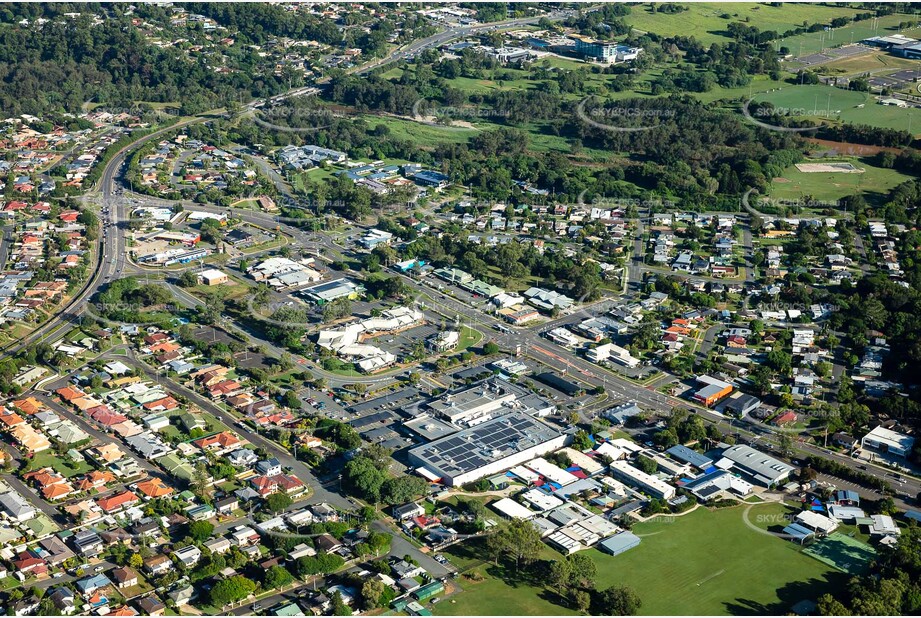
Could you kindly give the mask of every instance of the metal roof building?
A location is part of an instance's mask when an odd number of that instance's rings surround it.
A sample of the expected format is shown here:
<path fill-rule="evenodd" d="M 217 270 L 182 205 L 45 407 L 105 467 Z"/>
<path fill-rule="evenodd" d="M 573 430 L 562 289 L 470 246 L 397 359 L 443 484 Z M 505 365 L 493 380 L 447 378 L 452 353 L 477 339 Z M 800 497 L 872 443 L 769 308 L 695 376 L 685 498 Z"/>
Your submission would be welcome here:
<path fill-rule="evenodd" d="M 713 460 L 683 445 L 678 444 L 664 451 L 673 458 L 683 463 L 689 464 L 701 470 L 706 470 L 713 466 Z"/>
<path fill-rule="evenodd" d="M 629 531 L 625 531 L 605 539 L 598 543 L 598 548 L 605 553 L 615 556 L 639 545 L 642 539 Z"/>
<path fill-rule="evenodd" d="M 730 447 L 723 452 L 723 460 L 717 464 L 718 467 L 724 467 L 723 461 L 728 460 L 732 468 L 750 477 L 759 483 L 769 487 L 786 480 L 793 471 L 793 467 L 775 458 L 765 454 L 747 445 L 735 445 Z"/>
<path fill-rule="evenodd" d="M 523 412 L 514 411 L 507 414 L 410 450 L 409 459 L 415 465 L 428 469 L 449 486 L 457 486 L 483 477 L 490 476 L 565 446 L 567 436 Z"/>

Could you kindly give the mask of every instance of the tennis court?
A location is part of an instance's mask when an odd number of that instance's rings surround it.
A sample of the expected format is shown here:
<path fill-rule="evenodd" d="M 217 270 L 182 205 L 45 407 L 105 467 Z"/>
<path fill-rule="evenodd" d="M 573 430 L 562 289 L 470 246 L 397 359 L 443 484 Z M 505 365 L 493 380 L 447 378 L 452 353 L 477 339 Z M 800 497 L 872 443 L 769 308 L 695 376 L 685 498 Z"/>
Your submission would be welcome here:
<path fill-rule="evenodd" d="M 876 553 L 874 548 L 843 533 L 837 532 L 817 541 L 802 552 L 822 562 L 847 573 L 854 575 L 866 572 L 871 561 L 875 559 Z"/>

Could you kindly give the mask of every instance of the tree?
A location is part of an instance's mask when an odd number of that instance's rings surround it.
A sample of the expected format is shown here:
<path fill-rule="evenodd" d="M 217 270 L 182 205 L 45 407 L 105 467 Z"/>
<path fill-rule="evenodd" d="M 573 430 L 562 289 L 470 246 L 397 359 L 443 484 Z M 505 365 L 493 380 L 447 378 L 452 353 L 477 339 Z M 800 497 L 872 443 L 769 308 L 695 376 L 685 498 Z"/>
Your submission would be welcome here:
<path fill-rule="evenodd" d="M 779 435 L 778 446 L 781 454 L 786 457 L 793 453 L 793 441 L 790 435 L 786 433 L 782 433 Z"/>
<path fill-rule="evenodd" d="M 610 587 L 599 593 L 596 597 L 593 613 L 597 615 L 618 616 L 635 615 L 643 603 L 636 592 L 625 586 L 620 587 L 615 585 Z"/>
<path fill-rule="evenodd" d="M 345 466 L 343 475 L 347 485 L 353 489 L 363 499 L 373 502 L 378 502 L 381 497 L 381 489 L 387 478 L 387 473 L 377 465 L 374 460 L 364 456 L 359 456 L 348 462 Z"/>
<path fill-rule="evenodd" d="M 343 601 L 340 591 L 336 591 L 333 596 L 332 601 L 332 614 L 336 616 L 348 616 L 352 615 L 352 611 L 347 604 Z"/>
<path fill-rule="evenodd" d="M 304 577 L 309 575 L 326 574 L 334 573 L 344 565 L 344 560 L 339 556 L 335 554 L 320 554 L 312 557 L 305 556 L 298 559 L 295 564 L 295 571 L 299 576 Z"/>
<path fill-rule="evenodd" d="M 196 521 L 189 524 L 188 531 L 189 536 L 196 542 L 202 542 L 208 539 L 213 535 L 214 525 L 207 521 Z"/>
<path fill-rule="evenodd" d="M 500 350 L 499 345 L 492 341 L 488 341 L 483 347 L 482 353 L 487 356 L 493 355 L 499 353 Z"/>
<path fill-rule="evenodd" d="M 558 594 L 562 596 L 569 585 L 571 578 L 571 564 L 567 559 L 552 561 L 549 572 L 549 579 L 551 586 L 555 588 Z"/>
<path fill-rule="evenodd" d="M 648 474 L 653 474 L 658 470 L 658 466 L 654 459 L 641 455 L 636 458 L 637 467 L 644 472 Z"/>
<path fill-rule="evenodd" d="M 284 566 L 276 565 L 268 569 L 265 573 L 263 581 L 263 589 L 270 590 L 280 589 L 292 583 L 294 579 L 291 573 Z"/>
<path fill-rule="evenodd" d="M 380 607 L 380 601 L 384 591 L 384 584 L 379 578 L 371 578 L 364 582 L 361 589 L 362 606 L 366 610 L 372 610 Z"/>
<path fill-rule="evenodd" d="M 180 276 L 177 282 L 180 287 L 186 288 L 195 287 L 198 283 L 198 278 L 191 270 L 187 270 Z"/>
<path fill-rule="evenodd" d="M 562 596 L 566 590 L 574 590 L 589 589 L 593 587 L 597 569 L 595 564 L 588 556 L 581 554 L 575 554 L 551 563 L 549 577 L 552 586 L 556 588 L 557 592 Z M 577 603 L 574 597 L 572 602 Z"/>
<path fill-rule="evenodd" d="M 597 574 L 597 567 L 595 562 L 588 556 L 584 554 L 578 553 L 566 557 L 564 560 L 569 561 L 570 565 L 570 585 L 574 587 L 586 589 L 593 588 L 595 578 Z"/>
<path fill-rule="evenodd" d="M 543 545 L 540 533 L 536 527 L 530 522 L 522 519 L 516 519 L 508 522 L 493 533 L 487 539 L 491 552 L 495 557 L 497 564 L 500 556 L 507 556 L 514 560 L 517 571 L 524 564 L 534 561 L 539 555 Z"/>
<path fill-rule="evenodd" d="M 573 437 L 572 448 L 578 451 L 585 451 L 591 449 L 593 446 L 593 441 L 586 430 L 579 430 Z"/>
<path fill-rule="evenodd" d="M 591 604 L 591 596 L 589 592 L 585 590 L 581 590 L 577 589 L 577 590 L 572 591 L 570 595 L 573 607 L 581 613 L 587 613 Z"/>
<path fill-rule="evenodd" d="M 674 429 L 664 429 L 654 434 L 653 441 L 656 445 L 666 449 L 677 445 L 679 442 L 678 436 Z"/>
<path fill-rule="evenodd" d="M 218 581 L 212 588 L 209 595 L 212 605 L 221 608 L 228 604 L 242 600 L 252 594 L 256 588 L 255 582 L 241 575 L 237 575 Z"/>
<path fill-rule="evenodd" d="M 266 499 L 266 506 L 274 515 L 285 510 L 293 503 L 292 499 L 285 493 L 276 492 L 270 495 Z"/>
<path fill-rule="evenodd" d="M 404 475 L 385 480 L 381 488 L 381 496 L 383 500 L 389 504 L 403 504 L 425 493 L 428 487 L 428 483 L 420 477 Z"/>
<path fill-rule="evenodd" d="M 820 616 L 842 616 L 849 615 L 850 611 L 839 601 L 830 594 L 820 596 L 817 602 L 817 610 Z"/>
<path fill-rule="evenodd" d="M 208 472 L 206 464 L 204 461 L 199 461 L 196 465 L 192 476 L 191 483 L 194 493 L 206 500 L 210 495 L 210 484 L 211 478 Z"/>

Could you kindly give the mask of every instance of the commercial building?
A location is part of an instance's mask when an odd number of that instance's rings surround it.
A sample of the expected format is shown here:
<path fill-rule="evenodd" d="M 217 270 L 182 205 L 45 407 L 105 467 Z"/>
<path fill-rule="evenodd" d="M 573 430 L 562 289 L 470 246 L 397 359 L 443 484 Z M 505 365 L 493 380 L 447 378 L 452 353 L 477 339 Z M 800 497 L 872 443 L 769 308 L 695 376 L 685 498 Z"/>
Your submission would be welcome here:
<path fill-rule="evenodd" d="M 380 334 L 399 331 L 411 328 L 422 323 L 425 317 L 420 310 L 406 307 L 397 307 L 384 311 L 379 317 L 372 317 L 352 323 L 336 329 L 321 330 L 318 334 L 317 344 L 321 347 L 333 351 L 341 358 L 355 362 L 362 371 L 368 372 L 383 368 L 396 362 L 396 356 L 374 345 L 363 342 Z"/>
<path fill-rule="evenodd" d="M 734 445 L 725 450 L 722 455 L 722 459 L 716 463 L 716 467 L 723 469 L 733 469 L 751 478 L 758 483 L 768 487 L 773 486 L 787 479 L 793 471 L 793 467 L 783 462 L 746 445 Z"/>
<path fill-rule="evenodd" d="M 439 172 L 428 170 L 423 170 L 417 172 L 410 177 L 413 181 L 421 185 L 439 190 L 447 187 L 450 183 L 450 177 Z"/>
<path fill-rule="evenodd" d="M 372 250 L 379 245 L 384 244 L 389 244 L 393 238 L 393 234 L 385 231 L 373 228 L 366 231 L 366 232 L 358 242 L 364 249 Z"/>
<path fill-rule="evenodd" d="M 640 415 L 643 410 L 634 402 L 628 402 L 609 409 L 603 412 L 602 416 L 616 424 L 620 425 L 624 425 L 628 419 Z"/>
<path fill-rule="evenodd" d="M 829 534 L 838 528 L 839 524 L 836 520 L 828 517 L 816 512 L 815 511 L 803 511 L 796 515 L 795 520 L 798 524 L 823 535 Z"/>
<path fill-rule="evenodd" d="M 228 275 L 217 269 L 208 269 L 198 274 L 198 280 L 199 284 L 210 286 L 225 284 L 230 281 Z"/>
<path fill-rule="evenodd" d="M 576 397 L 584 394 L 584 389 L 581 385 L 577 383 L 550 372 L 544 372 L 534 376 L 538 381 L 558 390 L 571 397 Z"/>
<path fill-rule="evenodd" d="M 861 441 L 861 448 L 867 449 L 900 457 L 907 457 L 912 451 L 916 438 L 878 426 L 863 437 Z"/>
<path fill-rule="evenodd" d="M 497 378 L 493 378 L 447 394 L 426 404 L 432 414 L 447 421 L 456 426 L 473 426 L 499 416 L 515 411 L 538 417 L 547 416 L 555 409 L 551 402 L 531 392 L 525 387 Z"/>
<path fill-rule="evenodd" d="M 674 487 L 663 481 L 636 468 L 625 461 L 613 461 L 610 466 L 611 475 L 616 479 L 641 490 L 656 498 L 669 500 L 675 496 L 676 490 Z"/>
<path fill-rule="evenodd" d="M 172 249 L 163 252 L 145 256 L 140 258 L 141 263 L 154 264 L 164 266 L 168 266 L 176 264 L 186 264 L 195 261 L 202 260 L 210 254 L 209 249 L 200 249 L 188 251 L 183 249 Z"/>
<path fill-rule="evenodd" d="M 409 458 L 412 463 L 425 469 L 447 486 L 458 486 L 502 471 L 563 447 L 567 440 L 567 436 L 523 412 L 515 411 L 422 446 L 409 450 Z"/>
<path fill-rule="evenodd" d="M 356 300 L 366 290 L 363 286 L 347 278 L 319 284 L 302 290 L 301 294 L 306 298 L 313 301 L 318 304 L 322 305 L 340 298 L 347 298 L 350 300 Z"/>
<path fill-rule="evenodd" d="M 489 505 L 495 510 L 504 517 L 508 519 L 530 519 L 539 514 L 531 510 L 510 498 L 503 498 Z"/>
<path fill-rule="evenodd" d="M 456 348 L 460 339 L 460 333 L 457 331 L 442 331 L 430 337 L 426 340 L 426 347 L 430 350 L 437 353 L 447 352 Z"/>
<path fill-rule="evenodd" d="M 320 147 L 315 145 L 308 145 L 299 147 L 291 145 L 278 150 L 277 157 L 280 163 L 285 167 L 296 169 L 301 169 L 313 167 L 325 161 L 330 161 L 334 163 L 341 163 L 347 160 L 347 154 L 343 152 Z"/>
<path fill-rule="evenodd" d="M 731 399 L 726 403 L 724 410 L 727 413 L 740 418 L 752 413 L 762 404 L 761 400 L 753 396 L 745 394 L 739 394 L 738 396 Z"/>
<path fill-rule="evenodd" d="M 733 386 L 727 382 L 705 375 L 697 376 L 697 382 L 703 386 L 693 394 L 693 398 L 705 406 L 710 407 L 733 392 Z"/>
<path fill-rule="evenodd" d="M 640 365 L 640 360 L 632 356 L 629 351 L 622 347 L 612 343 L 606 343 L 586 351 L 586 358 L 591 361 L 598 363 L 609 360 L 630 368 L 634 368 Z"/>
<path fill-rule="evenodd" d="M 531 287 L 523 293 L 528 302 L 537 308 L 549 312 L 556 310 L 565 310 L 573 306 L 575 301 L 567 296 L 553 291 L 535 287 Z"/>
<path fill-rule="evenodd" d="M 615 63 L 631 61 L 637 58 L 642 49 L 623 45 L 611 42 L 603 42 L 587 37 L 574 35 L 573 38 L 575 42 L 575 53 L 583 57 L 602 62 L 609 63 Z"/>

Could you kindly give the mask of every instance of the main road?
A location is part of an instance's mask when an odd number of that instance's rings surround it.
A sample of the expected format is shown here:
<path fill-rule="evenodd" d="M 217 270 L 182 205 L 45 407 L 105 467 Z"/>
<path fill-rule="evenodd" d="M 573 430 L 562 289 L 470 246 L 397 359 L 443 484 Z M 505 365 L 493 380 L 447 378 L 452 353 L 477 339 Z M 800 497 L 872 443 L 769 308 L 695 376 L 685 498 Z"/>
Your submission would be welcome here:
<path fill-rule="evenodd" d="M 586 12 L 597 10 L 597 5 L 578 9 L 569 9 L 552 11 L 544 15 L 520 18 L 516 18 L 495 22 L 464 26 L 460 25 L 453 26 L 436 34 L 412 42 L 396 49 L 383 58 L 360 66 L 350 71 L 355 74 L 363 74 L 394 62 L 411 58 L 428 49 L 436 48 L 453 40 L 500 29 L 504 29 L 536 24 L 545 18 L 554 21 L 576 15 L 579 11 Z"/>

